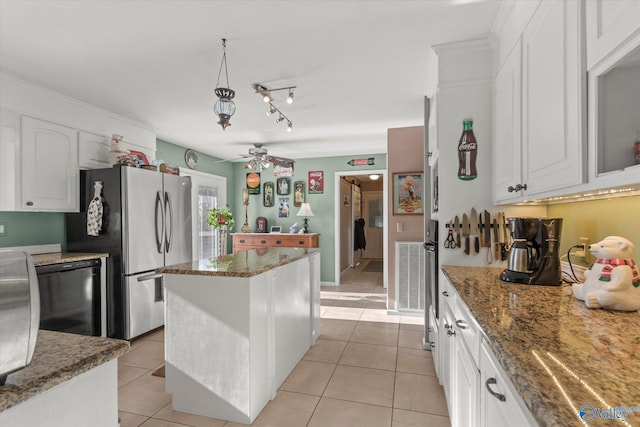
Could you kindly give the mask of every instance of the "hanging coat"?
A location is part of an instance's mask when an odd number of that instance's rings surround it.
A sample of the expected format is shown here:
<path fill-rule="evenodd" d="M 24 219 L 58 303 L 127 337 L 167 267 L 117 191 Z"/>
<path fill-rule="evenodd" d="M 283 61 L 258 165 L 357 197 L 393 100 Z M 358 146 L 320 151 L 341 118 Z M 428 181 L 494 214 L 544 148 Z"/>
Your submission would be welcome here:
<path fill-rule="evenodd" d="M 365 219 L 361 218 L 356 220 L 354 226 L 354 250 L 362 249 L 366 250 L 366 241 L 364 228 L 365 226 Z"/>

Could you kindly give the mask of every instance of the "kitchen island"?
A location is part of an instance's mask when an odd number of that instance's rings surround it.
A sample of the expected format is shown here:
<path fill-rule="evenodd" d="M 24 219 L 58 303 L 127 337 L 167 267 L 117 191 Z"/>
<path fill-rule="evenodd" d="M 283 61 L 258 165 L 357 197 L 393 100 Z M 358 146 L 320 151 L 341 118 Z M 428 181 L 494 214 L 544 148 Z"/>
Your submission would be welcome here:
<path fill-rule="evenodd" d="M 617 312 L 588 308 L 572 295 L 571 287 L 536 286 L 507 283 L 498 279 L 502 269 L 477 267 L 443 266 L 442 270 L 483 330 L 485 340 L 538 424 L 542 426 L 582 425 L 592 417 L 597 426 L 606 421 L 618 425 L 640 425 L 640 328 L 640 312 Z M 604 420 L 592 412 L 602 408 L 625 408 L 625 424 L 619 419 Z M 580 410 L 585 411 L 585 420 L 580 418 Z"/>
<path fill-rule="evenodd" d="M 106 426 L 113 427 L 118 425 L 117 364 L 117 358 L 129 349 L 129 342 L 114 339 L 40 330 L 31 364 L 25 368 L 10 374 L 5 384 L 0 387 L 0 425 L 4 427 L 47 426 Z"/>
<path fill-rule="evenodd" d="M 318 249 L 282 248 L 264 248 L 160 268 L 155 271 L 164 274 L 166 308 L 165 329 L 165 382 L 167 392 L 173 394 L 173 410 L 250 424 L 269 401 L 275 397 L 278 388 L 319 336 L 320 284 L 320 253 Z"/>

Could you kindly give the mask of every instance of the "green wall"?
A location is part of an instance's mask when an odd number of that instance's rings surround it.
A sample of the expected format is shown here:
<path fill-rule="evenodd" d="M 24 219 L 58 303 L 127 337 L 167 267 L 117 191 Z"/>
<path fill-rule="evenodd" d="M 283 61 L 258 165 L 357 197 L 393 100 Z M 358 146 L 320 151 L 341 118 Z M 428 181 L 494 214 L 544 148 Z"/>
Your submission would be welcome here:
<path fill-rule="evenodd" d="M 356 172 L 377 169 L 386 170 L 386 154 L 368 155 L 356 155 L 295 160 L 294 175 L 290 177 L 291 187 L 295 181 L 304 181 L 305 201 L 310 204 L 315 216 L 309 219 L 309 231 L 320 233 L 321 265 L 321 281 L 326 282 L 335 282 L 334 206 L 336 201 L 334 184 L 336 172 Z M 256 218 L 260 216 L 267 218 L 269 227 L 273 225 L 281 225 L 284 232 L 288 232 L 290 226 L 297 222 L 300 227 L 304 219 L 296 216 L 298 208 L 293 205 L 293 191 L 287 196 L 274 195 L 275 202 L 273 207 L 263 207 L 263 182 L 272 182 L 276 185 L 276 179 L 273 175 L 273 169 L 269 168 L 261 173 L 260 195 L 251 195 L 248 208 L 248 224 L 253 232 Z M 229 181 L 229 194 L 235 194 L 235 203 L 229 203 L 236 219 L 235 232 L 239 232 L 244 222 L 244 207 L 242 201 L 242 190 L 245 186 L 247 170 L 243 168 L 244 163 L 234 163 L 234 179 Z M 324 171 L 324 194 L 308 194 L 308 171 Z M 288 218 L 278 218 L 278 202 L 280 197 L 289 197 L 290 212 Z M 353 159 L 374 157 L 374 165 L 353 167 L 346 163 Z"/>
<path fill-rule="evenodd" d="M 64 213 L 32 212 L 0 212 L 0 223 L 5 223 L 6 235 L 0 236 L 0 247 L 23 246 L 51 244 L 61 244 L 64 251 L 66 248 L 66 233 Z"/>
<path fill-rule="evenodd" d="M 611 199 L 568 203 L 548 206 L 548 217 L 555 217 L 564 218 L 561 237 L 561 254 L 565 255 L 569 247 L 580 243 L 580 237 L 588 237 L 591 245 L 610 235 L 617 235 L 625 237 L 635 244 L 635 259 L 636 263 L 640 262 L 640 223 L 639 219 L 640 205 L 640 196 L 632 196 Z M 584 264 L 580 259 L 572 257 L 572 262 Z M 588 265 L 594 261 L 592 256 Z"/>

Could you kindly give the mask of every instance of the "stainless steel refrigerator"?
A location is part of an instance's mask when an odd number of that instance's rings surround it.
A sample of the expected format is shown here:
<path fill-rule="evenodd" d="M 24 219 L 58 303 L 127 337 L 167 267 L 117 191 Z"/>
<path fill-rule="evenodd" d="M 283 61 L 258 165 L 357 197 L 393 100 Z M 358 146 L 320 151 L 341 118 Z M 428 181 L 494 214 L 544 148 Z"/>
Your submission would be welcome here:
<path fill-rule="evenodd" d="M 107 267 L 107 335 L 114 338 L 131 339 L 164 324 L 164 311 L 162 277 L 154 272 L 157 267 L 192 261 L 191 210 L 191 182 L 189 177 L 183 177 L 124 166 L 116 166 L 112 168 L 81 171 L 81 213 L 66 214 L 67 251 L 108 252 Z M 101 198 L 103 208 L 102 229 L 97 236 L 87 235 L 87 209 L 94 196 L 94 183 L 101 180 L 103 186 Z"/>

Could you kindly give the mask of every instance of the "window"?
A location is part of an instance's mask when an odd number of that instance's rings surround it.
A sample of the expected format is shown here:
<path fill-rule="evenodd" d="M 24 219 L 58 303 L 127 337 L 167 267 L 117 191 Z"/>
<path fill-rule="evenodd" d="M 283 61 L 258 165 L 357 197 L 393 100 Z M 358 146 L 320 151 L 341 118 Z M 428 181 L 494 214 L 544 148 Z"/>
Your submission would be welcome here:
<path fill-rule="evenodd" d="M 208 217 L 209 209 L 216 207 L 218 202 L 217 189 L 201 185 L 198 188 L 198 196 L 197 200 L 198 218 L 197 224 L 198 236 L 198 259 L 205 259 L 220 255 L 219 238 L 219 231 L 208 225 Z"/>

